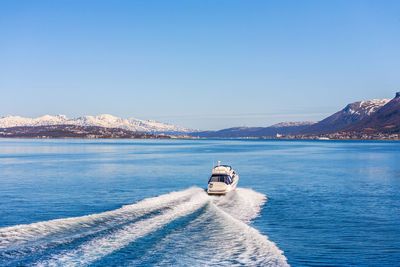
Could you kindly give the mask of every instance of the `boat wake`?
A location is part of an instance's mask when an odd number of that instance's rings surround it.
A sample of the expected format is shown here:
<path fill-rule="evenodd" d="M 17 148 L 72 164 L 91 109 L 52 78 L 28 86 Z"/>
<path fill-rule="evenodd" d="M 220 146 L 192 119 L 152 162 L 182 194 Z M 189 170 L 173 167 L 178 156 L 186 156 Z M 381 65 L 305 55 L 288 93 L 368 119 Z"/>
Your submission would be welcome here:
<path fill-rule="evenodd" d="M 250 189 L 240 188 L 223 196 L 208 196 L 203 189 L 195 187 L 181 191 L 146 199 L 131 205 L 124 206 L 116 210 L 85 216 L 47 221 L 24 225 L 0 228 L 0 265 L 49 266 L 124 266 L 147 265 L 157 266 L 174 265 L 185 266 L 212 265 L 242 265 L 287 266 L 287 262 L 281 250 L 264 235 L 251 226 L 251 220 L 257 217 L 262 206 L 266 200 L 266 196 Z"/>

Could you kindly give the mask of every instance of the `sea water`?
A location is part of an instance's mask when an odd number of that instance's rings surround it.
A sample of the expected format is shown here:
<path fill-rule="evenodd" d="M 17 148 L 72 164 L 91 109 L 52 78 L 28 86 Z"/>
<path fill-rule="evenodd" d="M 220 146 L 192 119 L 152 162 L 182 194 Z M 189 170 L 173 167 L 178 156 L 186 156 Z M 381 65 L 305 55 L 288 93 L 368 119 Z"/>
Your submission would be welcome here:
<path fill-rule="evenodd" d="M 0 266 L 232 266 L 400 266 L 400 142 L 342 141 L 197 140 L 52 140 L 0 139 Z M 224 196 L 208 196 L 204 191 L 212 168 L 219 159 L 224 164 L 231 164 L 240 176 L 238 189 Z"/>

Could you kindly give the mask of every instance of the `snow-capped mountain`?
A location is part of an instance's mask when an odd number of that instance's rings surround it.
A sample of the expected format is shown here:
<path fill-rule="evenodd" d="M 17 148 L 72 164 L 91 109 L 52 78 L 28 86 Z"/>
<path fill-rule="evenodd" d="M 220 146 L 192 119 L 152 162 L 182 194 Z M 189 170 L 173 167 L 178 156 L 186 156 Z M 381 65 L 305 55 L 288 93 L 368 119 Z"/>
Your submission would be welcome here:
<path fill-rule="evenodd" d="M 385 132 L 396 133 L 400 132 L 400 92 L 397 92 L 395 97 L 382 107 L 375 112 L 354 124 L 350 125 L 348 128 L 344 129 L 350 131 L 363 132 Z"/>
<path fill-rule="evenodd" d="M 186 128 L 172 125 L 151 120 L 142 120 L 134 118 L 122 118 L 107 114 L 103 114 L 95 116 L 84 116 L 70 119 L 65 115 L 58 115 L 54 116 L 48 115 L 36 118 L 26 118 L 18 116 L 6 116 L 0 118 L 0 128 L 7 128 L 19 126 L 38 126 L 61 125 L 95 126 L 98 126 L 110 128 L 119 128 L 132 131 L 151 132 L 166 132 L 172 133 L 183 132 L 181 133 L 193 132 L 193 130 Z"/>
<path fill-rule="evenodd" d="M 374 99 L 370 100 L 359 101 L 349 104 L 343 109 L 330 116 L 319 122 L 301 131 L 301 133 L 308 134 L 323 134 L 338 131 L 352 124 L 372 115 L 373 114 L 382 107 L 388 103 L 392 99 Z"/>

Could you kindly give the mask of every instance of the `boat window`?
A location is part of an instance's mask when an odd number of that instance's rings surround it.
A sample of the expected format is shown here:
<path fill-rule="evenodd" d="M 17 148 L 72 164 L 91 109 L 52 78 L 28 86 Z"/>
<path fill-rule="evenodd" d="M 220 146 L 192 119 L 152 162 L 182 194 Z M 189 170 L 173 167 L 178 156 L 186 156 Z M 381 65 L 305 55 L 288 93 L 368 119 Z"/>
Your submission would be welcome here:
<path fill-rule="evenodd" d="M 212 175 L 209 181 L 210 182 L 223 182 L 227 184 L 231 184 L 232 182 L 232 180 L 230 176 L 228 175 Z"/>

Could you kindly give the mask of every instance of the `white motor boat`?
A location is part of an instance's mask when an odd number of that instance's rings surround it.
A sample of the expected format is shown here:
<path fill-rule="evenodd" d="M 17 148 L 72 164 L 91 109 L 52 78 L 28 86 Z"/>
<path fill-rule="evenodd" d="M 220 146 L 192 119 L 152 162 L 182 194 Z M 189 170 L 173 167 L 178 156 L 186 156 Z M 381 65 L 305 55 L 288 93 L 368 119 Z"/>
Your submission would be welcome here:
<path fill-rule="evenodd" d="M 237 173 L 233 170 L 231 166 L 225 165 L 221 165 L 219 160 L 217 165 L 212 170 L 212 174 L 208 182 L 208 186 L 207 191 L 208 194 L 214 194 L 218 195 L 225 194 L 231 191 L 236 189 L 238 183 L 239 177 Z"/>

